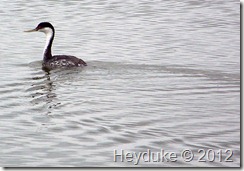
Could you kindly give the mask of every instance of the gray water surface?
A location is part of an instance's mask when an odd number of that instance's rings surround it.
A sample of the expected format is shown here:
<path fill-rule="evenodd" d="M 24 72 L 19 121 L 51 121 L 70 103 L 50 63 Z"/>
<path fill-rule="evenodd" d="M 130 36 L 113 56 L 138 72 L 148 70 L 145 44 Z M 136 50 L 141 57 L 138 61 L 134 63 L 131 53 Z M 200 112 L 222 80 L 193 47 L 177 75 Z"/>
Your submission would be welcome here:
<path fill-rule="evenodd" d="M 94 167 L 107 166 L 132 167 L 136 166 L 169 167 L 191 167 L 195 166 L 210 167 L 240 166 L 240 5 L 238 1 L 231 0 L 211 1 L 206 0 L 200 1 L 152 1 L 110 0 L 98 1 L 94 0 L 74 1 L 4 1 L 0 5 L 1 22 L 0 33 L 1 37 L 0 44 L 0 140 L 0 166 L 4 167 L 31 166 L 79 167 L 90 166 Z M 88 66 L 84 68 L 54 70 L 48 73 L 41 69 L 42 52 L 46 37 L 41 33 L 23 33 L 23 31 L 34 28 L 41 21 L 50 21 L 56 29 L 56 35 L 53 47 L 53 54 L 68 54 L 76 56 L 87 62 Z M 149 149 L 154 152 L 159 152 L 163 149 L 168 152 L 175 152 L 179 157 L 176 162 L 146 162 L 142 161 L 137 165 L 132 162 L 120 161 L 114 162 L 114 150 L 122 150 L 129 152 L 145 152 Z M 215 154 L 215 161 L 198 162 L 200 156 L 199 149 L 207 150 L 212 149 Z M 183 149 L 190 149 L 195 153 L 193 161 L 186 162 L 180 158 Z M 224 159 L 228 156 L 224 151 L 228 149 L 232 151 L 231 162 L 219 161 L 217 153 L 222 149 Z"/>

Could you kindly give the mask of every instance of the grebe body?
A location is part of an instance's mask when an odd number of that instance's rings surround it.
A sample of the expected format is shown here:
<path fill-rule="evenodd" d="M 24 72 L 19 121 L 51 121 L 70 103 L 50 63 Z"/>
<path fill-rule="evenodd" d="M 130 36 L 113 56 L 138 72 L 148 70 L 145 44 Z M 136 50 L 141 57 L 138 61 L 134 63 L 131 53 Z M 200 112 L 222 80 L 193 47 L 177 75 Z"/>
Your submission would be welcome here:
<path fill-rule="evenodd" d="M 53 57 L 51 50 L 52 44 L 54 39 L 55 31 L 54 27 L 48 22 L 42 22 L 34 29 L 26 31 L 24 32 L 32 32 L 36 31 L 45 33 L 46 37 L 46 42 L 43 53 L 43 67 L 47 69 L 52 69 L 64 67 L 80 67 L 88 65 L 82 60 L 74 56 L 66 55 L 54 55 Z"/>

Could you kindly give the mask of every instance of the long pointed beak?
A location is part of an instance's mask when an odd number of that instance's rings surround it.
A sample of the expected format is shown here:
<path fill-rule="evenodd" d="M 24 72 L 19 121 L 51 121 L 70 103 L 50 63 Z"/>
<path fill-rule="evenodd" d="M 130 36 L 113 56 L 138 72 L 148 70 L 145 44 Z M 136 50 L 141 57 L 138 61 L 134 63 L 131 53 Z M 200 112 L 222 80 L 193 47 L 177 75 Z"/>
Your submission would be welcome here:
<path fill-rule="evenodd" d="M 35 29 L 33 29 L 25 31 L 23 32 L 33 32 L 37 31 L 36 27 Z"/>

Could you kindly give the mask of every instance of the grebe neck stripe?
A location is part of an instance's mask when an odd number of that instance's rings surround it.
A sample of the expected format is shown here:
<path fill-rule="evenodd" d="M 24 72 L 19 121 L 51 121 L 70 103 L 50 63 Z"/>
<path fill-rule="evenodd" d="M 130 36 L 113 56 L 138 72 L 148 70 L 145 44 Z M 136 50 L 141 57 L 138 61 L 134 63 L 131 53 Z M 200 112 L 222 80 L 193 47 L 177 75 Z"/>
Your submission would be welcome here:
<path fill-rule="evenodd" d="M 46 36 L 46 42 L 43 53 L 44 60 L 50 59 L 52 56 L 51 52 L 51 48 L 54 37 L 54 30 L 50 29 L 52 28 L 46 27 L 44 28 L 39 30 L 40 32 L 44 32 Z"/>

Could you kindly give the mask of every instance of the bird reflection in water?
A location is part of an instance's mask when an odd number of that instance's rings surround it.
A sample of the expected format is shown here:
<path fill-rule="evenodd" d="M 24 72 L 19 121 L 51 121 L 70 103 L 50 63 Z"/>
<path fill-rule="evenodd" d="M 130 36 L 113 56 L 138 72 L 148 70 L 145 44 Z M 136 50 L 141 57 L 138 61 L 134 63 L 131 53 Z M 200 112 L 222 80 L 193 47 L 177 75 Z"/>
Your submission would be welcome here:
<path fill-rule="evenodd" d="M 36 110 L 44 110 L 43 112 L 48 115 L 50 115 L 54 107 L 55 107 L 61 103 L 57 102 L 56 103 L 57 97 L 56 93 L 54 93 L 55 90 L 55 86 L 52 80 L 51 79 L 50 72 L 46 70 L 43 76 L 38 76 L 32 77 L 32 80 L 36 81 L 32 84 L 30 89 L 27 89 L 32 92 L 31 95 L 32 98 L 31 103 L 35 105 Z M 43 74 L 43 71 L 42 72 Z"/>

